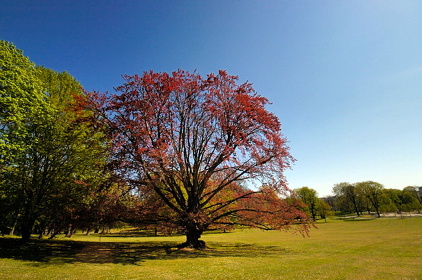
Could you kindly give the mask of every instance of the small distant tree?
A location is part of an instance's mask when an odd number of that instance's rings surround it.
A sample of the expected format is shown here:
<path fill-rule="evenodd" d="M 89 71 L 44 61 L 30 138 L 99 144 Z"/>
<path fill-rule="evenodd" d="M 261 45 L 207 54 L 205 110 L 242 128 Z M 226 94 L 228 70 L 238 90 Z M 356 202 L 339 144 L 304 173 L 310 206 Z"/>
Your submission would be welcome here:
<path fill-rule="evenodd" d="M 323 220 L 324 218 L 325 222 L 327 221 L 326 218 L 331 215 L 333 215 L 332 207 L 324 200 L 322 199 L 318 199 L 317 206 L 317 215 L 319 215 Z"/>
<path fill-rule="evenodd" d="M 285 138 L 281 135 L 279 119 L 266 110 L 267 99 L 255 93 L 250 83 L 237 84 L 237 77 L 229 75 L 224 71 L 203 77 L 180 70 L 170 74 L 166 73 L 146 72 L 141 76 L 124 76 L 125 83 L 117 88 L 118 94 L 111 96 L 103 107 L 105 114 L 104 119 L 109 126 L 114 145 L 115 172 L 129 184 L 137 186 L 141 193 L 149 194 L 154 191 L 157 198 L 165 204 L 168 223 L 181 230 L 186 236 L 186 242 L 180 246 L 203 248 L 205 243 L 199 240 L 203 231 L 213 226 L 224 226 L 244 223 L 251 226 L 282 229 L 297 224 L 302 232 L 307 232 L 309 225 L 306 215 L 297 208 L 280 199 L 290 194 L 283 176 L 283 171 L 290 166 L 293 159 L 289 153 Z M 272 200 L 272 196 L 266 195 L 269 187 L 280 200 Z M 252 187 L 257 182 L 267 188 Z M 249 213 L 259 219 L 251 219 Z M 267 201 L 272 207 L 266 206 Z"/>
<path fill-rule="evenodd" d="M 403 189 L 401 193 L 401 198 L 403 206 L 403 210 L 405 211 L 409 211 L 416 210 L 420 212 L 422 208 L 422 202 L 421 198 L 418 193 L 418 192 L 415 187 L 409 186 Z"/>
<path fill-rule="evenodd" d="M 300 199 L 306 204 L 305 208 L 312 218 L 313 221 L 316 221 L 316 217 L 318 212 L 318 206 L 320 202 L 317 196 L 317 192 L 315 190 L 305 186 L 301 188 L 295 189 L 295 192 Z"/>
<path fill-rule="evenodd" d="M 362 209 L 363 202 L 362 199 L 362 194 L 360 194 L 358 190 L 354 184 L 350 184 L 346 182 L 336 184 L 333 188 L 333 191 L 337 198 L 339 202 L 351 205 L 353 207 L 353 211 L 355 212 L 357 216 L 360 216 Z"/>
<path fill-rule="evenodd" d="M 399 210 L 401 211 L 405 211 L 404 209 L 402 191 L 397 189 L 384 189 L 383 192 L 384 199 L 383 202 L 382 211 L 385 212 L 394 212 Z"/>
<path fill-rule="evenodd" d="M 384 189 L 382 192 L 380 207 L 380 211 L 383 212 L 397 212 L 398 210 L 402 210 L 401 208 L 402 204 L 400 196 L 401 191 L 400 190 L 390 189 Z"/>
<path fill-rule="evenodd" d="M 322 200 L 323 200 L 329 205 L 331 210 L 335 212 L 335 211 L 339 211 L 338 210 L 336 203 L 336 196 L 325 196 L 327 197 L 323 197 Z"/>
<path fill-rule="evenodd" d="M 382 184 L 372 181 L 364 181 L 366 182 L 361 182 L 356 184 L 356 188 L 366 197 L 368 201 L 376 212 L 378 217 L 380 217 L 380 208 L 382 204 L 383 194 L 383 192 L 384 188 Z"/>

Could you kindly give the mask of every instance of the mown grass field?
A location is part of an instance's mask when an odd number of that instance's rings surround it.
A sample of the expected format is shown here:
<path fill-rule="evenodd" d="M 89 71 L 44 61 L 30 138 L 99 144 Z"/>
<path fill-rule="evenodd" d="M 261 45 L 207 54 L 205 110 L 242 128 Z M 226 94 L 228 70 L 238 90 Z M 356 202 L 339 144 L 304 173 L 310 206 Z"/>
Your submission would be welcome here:
<path fill-rule="evenodd" d="M 202 251 L 178 250 L 172 247 L 184 240 L 183 236 L 161 237 L 125 237 L 117 234 L 100 237 L 96 235 L 87 236 L 77 235 L 71 239 L 35 240 L 26 245 L 22 246 L 17 239 L 0 238 L 0 279 L 187 279 L 375 279 L 422 279 L 422 218 L 383 218 L 374 220 L 356 221 L 330 220 L 326 223 L 319 223 L 318 228 L 311 231 L 310 237 L 304 238 L 300 235 L 276 231 L 240 230 L 229 233 L 215 233 L 202 235 L 210 248 Z"/>

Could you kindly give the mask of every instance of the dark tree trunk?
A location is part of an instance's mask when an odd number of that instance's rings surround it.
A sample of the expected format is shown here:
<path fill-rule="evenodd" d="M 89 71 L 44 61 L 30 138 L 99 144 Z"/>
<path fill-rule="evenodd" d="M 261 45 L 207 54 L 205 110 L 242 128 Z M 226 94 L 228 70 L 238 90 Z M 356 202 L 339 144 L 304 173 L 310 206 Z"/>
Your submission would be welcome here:
<path fill-rule="evenodd" d="M 40 229 L 38 237 L 38 239 L 42 239 L 43 238 L 44 234 L 45 233 L 43 229 Z"/>
<path fill-rule="evenodd" d="M 205 249 L 206 247 L 205 243 L 203 240 L 199 240 L 203 231 L 196 226 L 191 226 L 193 227 L 188 227 L 186 231 L 186 242 L 178 246 L 180 248 L 184 248 L 201 249 Z"/>
<path fill-rule="evenodd" d="M 60 228 L 57 228 L 53 229 L 53 230 L 49 238 L 50 239 L 56 238 L 54 237 L 60 232 Z"/>
<path fill-rule="evenodd" d="M 36 219 L 34 214 L 33 213 L 31 208 L 27 205 L 24 210 L 24 214 L 23 214 L 21 230 L 22 240 L 24 243 L 28 242 L 31 236 L 35 222 Z"/>
<path fill-rule="evenodd" d="M 360 213 L 358 208 L 355 202 L 354 205 L 355 211 L 358 217 L 360 216 Z"/>
<path fill-rule="evenodd" d="M 26 243 L 27 242 L 29 241 L 32 233 L 33 225 L 35 222 L 30 221 L 32 220 L 28 220 L 23 222 L 21 230 L 22 237 L 22 241 Z"/>

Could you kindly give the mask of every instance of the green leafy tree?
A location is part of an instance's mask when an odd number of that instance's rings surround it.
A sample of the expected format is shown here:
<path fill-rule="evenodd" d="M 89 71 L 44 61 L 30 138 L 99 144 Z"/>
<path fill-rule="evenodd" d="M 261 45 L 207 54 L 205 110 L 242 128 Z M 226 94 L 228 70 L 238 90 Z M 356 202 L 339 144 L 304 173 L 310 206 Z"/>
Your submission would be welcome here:
<path fill-rule="evenodd" d="M 332 207 L 323 199 L 318 199 L 317 206 L 317 216 L 318 214 L 321 218 L 325 220 L 325 222 L 327 221 L 326 218 L 331 215 L 333 215 Z"/>
<path fill-rule="evenodd" d="M 380 210 L 382 212 L 396 212 L 402 208 L 401 194 L 401 190 L 391 189 L 384 189 L 382 192 Z"/>
<path fill-rule="evenodd" d="M 356 188 L 365 196 L 372 207 L 377 214 L 378 217 L 380 217 L 380 210 L 381 206 L 383 203 L 383 192 L 384 188 L 382 184 L 372 181 L 367 181 L 363 182 L 360 182 L 356 184 Z"/>
<path fill-rule="evenodd" d="M 411 186 L 410 186 L 403 188 L 401 195 L 402 207 L 403 211 L 409 211 L 416 210 L 420 212 L 422 208 L 422 204 L 421 197 L 420 197 L 416 188 Z"/>
<path fill-rule="evenodd" d="M 20 96 L 15 94 L 11 89 L 7 88 L 4 92 L 5 99 L 17 104 L 15 110 L 8 110 L 8 123 L 4 125 L 3 142 L 11 142 L 10 139 L 16 140 L 17 145 L 9 147 L 2 145 L 10 150 L 19 150 L 12 159 L 4 160 L 2 189 L 6 195 L 6 200 L 15 207 L 11 210 L 18 219 L 23 240 L 28 240 L 33 230 L 35 223 L 44 220 L 54 220 L 53 215 L 71 214 L 73 210 L 88 192 L 90 188 L 97 184 L 105 163 L 105 154 L 106 143 L 104 134 L 98 126 L 91 122 L 93 111 L 87 107 L 88 99 L 79 83 L 66 72 L 58 73 L 49 69 L 31 66 L 32 76 L 27 77 L 26 83 L 30 84 L 34 82 L 37 86 L 37 90 L 42 92 L 42 110 L 38 109 L 36 114 L 30 114 L 25 117 L 20 116 L 27 108 L 27 104 L 20 101 Z M 8 79 L 13 79 L 14 75 L 5 77 L 6 83 L 14 84 Z M 25 93 L 31 95 L 30 88 L 21 90 L 22 95 Z M 22 127 L 17 131 L 25 131 L 17 135 L 15 127 Z M 13 65 L 20 64 L 9 61 Z M 11 124 L 11 120 L 15 120 L 15 124 Z M 57 211 L 48 211 L 52 209 Z"/>
<path fill-rule="evenodd" d="M 410 186 L 403 189 L 404 190 L 394 189 L 385 189 L 383 193 L 385 198 L 383 201 L 382 210 L 387 212 L 391 212 L 399 210 L 400 211 L 413 211 L 415 210 L 420 211 L 421 207 L 421 204 L 419 200 L 419 196 L 417 190 L 413 187 Z"/>
<path fill-rule="evenodd" d="M 47 106 L 41 82 L 37 74 L 37 70 L 34 64 L 28 58 L 24 56 L 22 51 L 16 48 L 12 43 L 0 40 L 0 172 L 3 172 L 6 167 L 12 165 L 14 158 L 25 151 L 27 144 L 24 140 L 29 133 L 27 125 L 28 121 L 35 122 L 39 119 L 43 119 L 47 112 Z"/>
<path fill-rule="evenodd" d="M 0 40 L 0 226 L 4 233 L 7 229 L 13 234 L 19 213 L 16 209 L 16 205 L 15 201 L 22 201 L 22 192 L 12 186 L 8 178 L 11 173 L 16 171 L 18 159 L 24 157 L 32 144 L 26 141 L 31 133 L 28 123 L 37 123 L 48 115 L 49 111 L 43 90 L 42 83 L 38 76 L 38 71 L 35 66 L 28 58 L 24 56 L 22 51 L 16 48 L 12 43 Z"/>
<path fill-rule="evenodd" d="M 403 206 L 403 198 L 402 191 L 397 189 L 385 189 L 383 192 L 384 198 L 385 196 L 384 205 L 382 206 L 382 210 L 386 212 L 394 212 L 400 210 L 400 211 L 404 211 Z"/>
<path fill-rule="evenodd" d="M 362 196 L 359 192 L 355 185 L 345 182 L 344 182 L 336 184 L 333 188 L 333 192 L 336 196 L 339 204 L 342 205 L 342 210 L 348 210 L 350 206 L 353 210 L 359 217 L 361 213 L 363 205 Z"/>
<path fill-rule="evenodd" d="M 306 204 L 305 208 L 312 218 L 313 221 L 317 220 L 316 219 L 318 208 L 319 200 L 317 196 L 317 192 L 315 190 L 305 186 L 304 187 L 296 189 L 295 188 L 295 192 L 300 199 Z"/>
<path fill-rule="evenodd" d="M 330 207 L 330 208 L 333 212 L 334 215 L 334 212 L 339 211 L 339 207 L 338 209 L 336 201 L 337 197 L 334 195 L 330 195 L 332 196 L 327 196 L 320 199 L 324 200 Z"/>

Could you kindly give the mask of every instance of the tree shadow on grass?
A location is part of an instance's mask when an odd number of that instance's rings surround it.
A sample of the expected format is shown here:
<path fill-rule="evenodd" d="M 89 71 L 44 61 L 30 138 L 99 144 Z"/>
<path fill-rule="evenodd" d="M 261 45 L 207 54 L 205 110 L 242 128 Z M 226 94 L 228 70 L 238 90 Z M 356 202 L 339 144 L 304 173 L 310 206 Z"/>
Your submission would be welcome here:
<path fill-rule="evenodd" d="M 167 260 L 185 258 L 235 257 L 256 257 L 260 255 L 283 254 L 291 254 L 292 252 L 281 247 L 275 246 L 264 246 L 252 244 L 234 243 L 213 243 L 209 249 L 202 250 L 177 249 L 177 243 L 171 242 L 90 242 L 55 240 L 31 240 L 27 243 L 22 243 L 19 239 L 9 238 L 0 238 L 0 259 L 5 258 L 20 260 L 31 261 L 37 266 L 56 264 L 73 263 L 91 263 L 102 264 L 109 263 L 129 265 L 139 265 L 146 260 Z"/>

